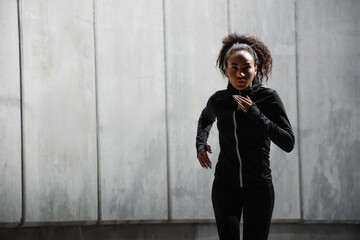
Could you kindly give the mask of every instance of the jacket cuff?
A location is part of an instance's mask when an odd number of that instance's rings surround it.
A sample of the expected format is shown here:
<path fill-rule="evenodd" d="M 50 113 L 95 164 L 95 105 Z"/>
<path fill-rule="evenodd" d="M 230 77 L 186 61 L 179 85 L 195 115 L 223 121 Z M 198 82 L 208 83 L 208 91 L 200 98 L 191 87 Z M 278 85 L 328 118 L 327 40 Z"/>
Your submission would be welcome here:
<path fill-rule="evenodd" d="M 260 111 L 254 102 L 247 112 L 247 114 L 254 116 L 258 116 L 260 115 Z"/>
<path fill-rule="evenodd" d="M 262 114 L 260 110 L 256 105 L 254 102 L 253 104 L 246 113 L 247 113 L 248 117 L 252 119 L 258 126 L 263 127 L 267 132 L 267 123 L 268 121 L 266 117 Z"/>

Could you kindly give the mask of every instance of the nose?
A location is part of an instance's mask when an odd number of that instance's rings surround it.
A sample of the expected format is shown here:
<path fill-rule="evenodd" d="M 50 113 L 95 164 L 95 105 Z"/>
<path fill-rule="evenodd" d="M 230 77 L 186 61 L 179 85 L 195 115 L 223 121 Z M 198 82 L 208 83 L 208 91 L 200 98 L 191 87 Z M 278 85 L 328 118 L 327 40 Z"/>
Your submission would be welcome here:
<path fill-rule="evenodd" d="M 243 72 L 239 71 L 238 76 L 239 77 L 244 77 L 245 75 Z"/>

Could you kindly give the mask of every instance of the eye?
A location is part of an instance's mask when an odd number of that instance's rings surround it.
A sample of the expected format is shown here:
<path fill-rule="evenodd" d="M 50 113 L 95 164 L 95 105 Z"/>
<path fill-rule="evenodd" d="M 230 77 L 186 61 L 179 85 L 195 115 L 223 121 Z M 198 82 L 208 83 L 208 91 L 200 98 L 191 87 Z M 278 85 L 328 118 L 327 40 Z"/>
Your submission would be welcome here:
<path fill-rule="evenodd" d="M 249 66 L 247 66 L 243 68 L 243 70 L 247 71 L 252 68 Z"/>
<path fill-rule="evenodd" d="M 231 69 L 237 70 L 238 68 L 236 66 L 232 66 Z"/>

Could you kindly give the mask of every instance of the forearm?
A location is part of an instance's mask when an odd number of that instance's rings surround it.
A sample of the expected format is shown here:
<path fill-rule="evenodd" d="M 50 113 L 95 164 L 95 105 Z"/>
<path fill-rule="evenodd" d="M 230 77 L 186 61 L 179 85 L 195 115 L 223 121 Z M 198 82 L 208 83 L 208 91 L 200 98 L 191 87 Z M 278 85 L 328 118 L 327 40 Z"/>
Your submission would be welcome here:
<path fill-rule="evenodd" d="M 209 121 L 206 121 L 202 115 L 201 115 L 198 122 L 197 132 L 196 141 L 196 145 L 197 153 L 204 149 L 206 150 L 207 141 L 213 122 Z"/>
<path fill-rule="evenodd" d="M 204 149 L 207 150 L 206 148 L 207 142 L 212 125 L 215 121 L 216 117 L 213 106 L 212 101 L 213 97 L 210 97 L 208 101 L 206 106 L 201 113 L 200 117 L 199 117 L 197 129 L 196 144 L 197 153 Z"/>
<path fill-rule="evenodd" d="M 267 116 L 266 117 L 254 103 L 247 112 L 247 115 L 261 128 L 265 131 L 267 135 L 270 139 L 272 141 L 284 151 L 289 152 L 294 148 L 295 140 L 290 123 L 287 118 L 287 117 L 284 113 L 276 117 L 277 121 L 277 124 L 269 119 Z"/>

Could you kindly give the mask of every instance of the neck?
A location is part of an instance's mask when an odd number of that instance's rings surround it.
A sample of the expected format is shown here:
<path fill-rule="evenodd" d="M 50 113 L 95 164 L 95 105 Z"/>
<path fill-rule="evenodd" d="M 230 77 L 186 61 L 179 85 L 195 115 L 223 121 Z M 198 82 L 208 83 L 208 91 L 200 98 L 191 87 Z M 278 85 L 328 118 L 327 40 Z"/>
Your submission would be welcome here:
<path fill-rule="evenodd" d="M 227 88 L 231 93 L 232 94 L 240 95 L 245 94 L 247 94 L 251 92 L 256 88 L 261 85 L 259 81 L 255 77 L 253 81 L 251 86 L 250 86 L 245 89 L 240 90 L 235 88 L 234 85 L 233 87 L 229 81 L 228 84 Z"/>

